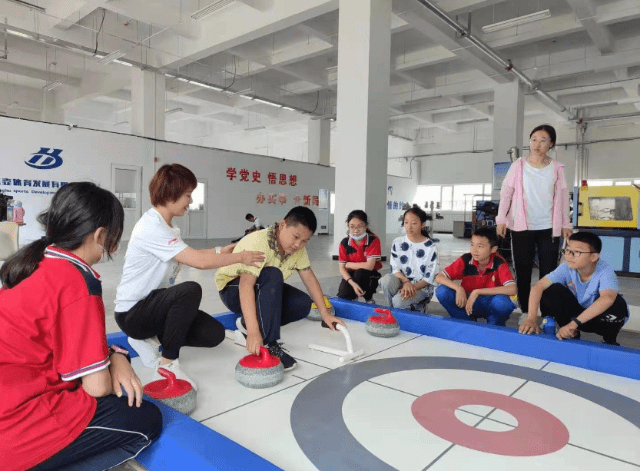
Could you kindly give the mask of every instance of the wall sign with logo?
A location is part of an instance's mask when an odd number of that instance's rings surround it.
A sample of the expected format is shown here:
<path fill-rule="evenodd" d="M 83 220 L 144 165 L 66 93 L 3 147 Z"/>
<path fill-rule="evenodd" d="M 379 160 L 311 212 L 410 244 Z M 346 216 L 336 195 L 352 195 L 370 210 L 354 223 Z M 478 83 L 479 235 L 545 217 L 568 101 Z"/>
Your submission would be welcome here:
<path fill-rule="evenodd" d="M 25 160 L 25 164 L 33 168 L 44 170 L 60 167 L 63 163 L 63 159 L 60 157 L 61 149 L 54 149 L 41 147 L 39 152 L 34 153 L 29 159 Z"/>

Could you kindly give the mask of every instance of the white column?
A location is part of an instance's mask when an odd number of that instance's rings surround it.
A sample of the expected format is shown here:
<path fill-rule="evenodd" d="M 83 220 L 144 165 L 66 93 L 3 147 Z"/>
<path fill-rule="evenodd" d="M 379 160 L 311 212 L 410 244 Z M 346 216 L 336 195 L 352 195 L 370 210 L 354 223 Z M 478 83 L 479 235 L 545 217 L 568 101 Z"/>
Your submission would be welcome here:
<path fill-rule="evenodd" d="M 310 120 L 308 122 L 308 151 L 307 162 L 317 164 L 328 166 L 330 165 L 330 121 L 326 119 Z"/>
<path fill-rule="evenodd" d="M 515 79 L 513 82 L 496 86 L 494 92 L 495 99 L 494 104 L 493 143 L 493 163 L 510 161 L 508 151 L 511 147 L 516 146 L 520 149 L 522 156 L 524 115 L 524 89 L 522 83 Z M 492 193 L 492 199 L 499 199 L 499 191 L 494 190 Z"/>
<path fill-rule="evenodd" d="M 336 199 L 334 240 L 336 246 L 344 236 L 345 220 L 350 210 L 361 209 L 368 213 L 374 231 L 384 238 L 386 231 L 386 193 L 387 179 L 390 52 L 391 0 L 340 0 L 339 20 L 338 70 L 337 119 L 337 152 L 335 186 Z"/>
<path fill-rule="evenodd" d="M 151 71 L 134 68 L 132 71 L 132 101 L 131 126 L 132 134 L 139 136 L 160 139 L 164 139 L 165 135 L 165 76 Z"/>

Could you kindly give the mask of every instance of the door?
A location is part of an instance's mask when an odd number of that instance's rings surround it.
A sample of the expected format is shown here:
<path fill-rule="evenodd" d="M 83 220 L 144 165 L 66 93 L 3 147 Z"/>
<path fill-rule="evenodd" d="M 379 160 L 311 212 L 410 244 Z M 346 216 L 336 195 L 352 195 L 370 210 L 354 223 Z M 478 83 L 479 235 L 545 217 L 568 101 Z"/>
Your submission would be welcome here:
<path fill-rule="evenodd" d="M 141 216 L 141 194 L 142 168 L 137 166 L 118 164 L 112 164 L 112 186 L 111 190 L 117 197 L 123 206 L 125 218 L 122 240 L 129 240 L 134 226 Z"/>
<path fill-rule="evenodd" d="M 182 239 L 207 239 L 207 183 L 205 179 L 198 179 L 198 183 L 196 188 L 192 193 L 193 202 L 189 205 L 189 210 L 181 217 L 174 219 L 173 224 L 180 228 Z"/>

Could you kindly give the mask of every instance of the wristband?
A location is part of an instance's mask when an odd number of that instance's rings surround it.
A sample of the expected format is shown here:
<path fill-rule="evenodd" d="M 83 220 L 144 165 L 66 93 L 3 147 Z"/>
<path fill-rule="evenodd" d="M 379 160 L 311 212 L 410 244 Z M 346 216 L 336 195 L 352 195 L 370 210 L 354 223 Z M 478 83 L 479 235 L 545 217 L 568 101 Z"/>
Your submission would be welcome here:
<path fill-rule="evenodd" d="M 216 253 L 216 254 L 220 254 L 222 253 L 221 251 L 222 247 L 218 246 L 217 245 L 214 249 Z"/>
<path fill-rule="evenodd" d="M 577 324 L 578 328 L 582 327 L 583 323 L 582 321 L 581 323 L 581 321 L 576 318 L 578 317 L 573 317 L 575 318 L 570 319 Z"/>
<path fill-rule="evenodd" d="M 348 281 L 352 280 L 351 276 L 350 278 L 349 278 L 345 280 L 348 284 Z"/>
<path fill-rule="evenodd" d="M 113 345 L 109 347 L 109 349 L 110 355 L 115 354 L 119 354 L 124 355 L 128 362 L 131 363 L 131 358 L 128 351 L 125 349 L 117 345 Z"/>

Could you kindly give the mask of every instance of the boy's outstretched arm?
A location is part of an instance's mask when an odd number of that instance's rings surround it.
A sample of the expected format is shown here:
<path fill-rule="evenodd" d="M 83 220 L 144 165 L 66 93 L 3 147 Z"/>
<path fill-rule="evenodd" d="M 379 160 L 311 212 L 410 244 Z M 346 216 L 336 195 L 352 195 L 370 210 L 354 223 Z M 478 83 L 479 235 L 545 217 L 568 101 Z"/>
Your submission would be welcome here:
<path fill-rule="evenodd" d="M 534 285 L 530 292 L 528 310 L 528 317 L 519 327 L 519 332 L 525 334 L 536 333 L 536 334 L 540 332 L 537 321 L 538 313 L 540 302 L 543 292 L 553 284 L 549 278 L 545 276 Z"/>
<path fill-rule="evenodd" d="M 610 289 L 600 291 L 600 297 L 595 301 L 576 318 L 582 323 L 586 323 L 599 315 L 603 313 L 613 305 L 618 294 L 617 290 Z M 564 338 L 573 338 L 578 327 L 578 326 L 573 320 L 560 329 L 556 334 L 557 338 L 561 340 Z"/>
<path fill-rule="evenodd" d="M 257 278 L 252 275 L 245 273 L 240 273 L 239 295 L 242 314 L 246 325 L 247 331 L 246 347 L 249 352 L 258 355 L 260 347 L 263 345 L 263 339 L 260 330 L 257 317 L 257 312 L 254 286 L 256 282 Z"/>
<path fill-rule="evenodd" d="M 320 312 L 323 320 L 329 327 L 332 330 L 336 330 L 332 323 L 336 322 L 346 327 L 343 321 L 335 316 L 330 314 L 325 306 L 323 293 L 320 285 L 316 277 L 311 268 L 298 272 L 310 296 Z"/>

